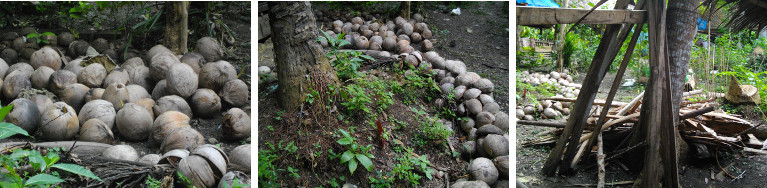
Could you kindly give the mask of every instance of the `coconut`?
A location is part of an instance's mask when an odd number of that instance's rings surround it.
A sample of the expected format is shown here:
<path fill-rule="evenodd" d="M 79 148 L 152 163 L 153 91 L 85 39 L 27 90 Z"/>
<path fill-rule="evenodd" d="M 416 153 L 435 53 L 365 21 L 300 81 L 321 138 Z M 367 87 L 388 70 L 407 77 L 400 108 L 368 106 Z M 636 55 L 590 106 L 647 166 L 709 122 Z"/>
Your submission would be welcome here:
<path fill-rule="evenodd" d="M 93 100 L 102 99 L 103 94 L 105 90 L 106 89 L 100 88 L 91 88 L 88 92 L 85 97 L 85 101 L 86 103 L 91 101 Z"/>
<path fill-rule="evenodd" d="M 188 150 L 184 149 L 175 149 L 164 153 L 160 160 L 159 159 L 158 164 L 169 164 L 174 167 L 178 167 L 178 163 L 179 163 L 181 159 L 188 157 L 190 152 Z"/>
<path fill-rule="evenodd" d="M 2 59 L 8 63 L 9 64 L 14 64 L 17 62 L 18 58 L 18 54 L 16 50 L 8 48 L 9 49 L 5 49 L 0 52 L 0 59 Z"/>
<path fill-rule="evenodd" d="M 82 67 L 80 63 L 81 63 L 83 59 L 82 58 L 78 58 L 71 61 L 64 66 L 63 70 L 67 70 L 70 71 L 76 75 L 77 75 L 85 68 L 83 67 Z"/>
<path fill-rule="evenodd" d="M 470 115 L 475 115 L 481 112 L 482 112 L 482 105 L 479 100 L 475 99 L 470 99 L 465 102 L 465 106 Z"/>
<path fill-rule="evenodd" d="M 35 103 L 41 115 L 46 110 L 49 105 L 53 104 L 53 103 L 52 99 L 45 95 L 41 94 L 35 94 L 37 95 L 29 96 L 26 98 L 28 99 Z"/>
<path fill-rule="evenodd" d="M 395 49 L 396 45 L 396 40 L 388 37 L 383 40 L 383 49 L 387 50 L 388 51 L 393 51 Z"/>
<path fill-rule="evenodd" d="M 63 32 L 59 34 L 57 40 L 59 45 L 64 47 L 68 47 L 70 43 L 72 43 L 75 39 L 73 35 L 69 32 Z"/>
<path fill-rule="evenodd" d="M 142 87 L 148 91 L 153 89 L 154 85 L 153 81 L 150 76 L 150 71 L 148 67 L 144 66 L 137 66 L 129 69 L 127 69 L 128 79 L 129 77 L 128 83 L 138 85 Z"/>
<path fill-rule="evenodd" d="M 101 54 L 102 53 L 108 49 L 109 49 L 109 44 L 107 40 L 103 38 L 99 38 L 94 41 L 93 41 L 91 45 L 97 52 Z"/>
<path fill-rule="evenodd" d="M 188 127 L 182 127 L 171 130 L 164 138 L 160 147 L 160 151 L 164 153 L 174 149 L 185 149 L 189 150 L 198 146 L 204 144 L 204 138 L 199 132 L 192 128 L 187 126 Z"/>
<path fill-rule="evenodd" d="M 139 155 L 137 151 L 131 146 L 127 145 L 116 145 L 109 148 L 108 148 L 102 152 L 102 156 L 104 157 L 122 160 L 131 161 L 136 161 L 139 159 Z"/>
<path fill-rule="evenodd" d="M 62 102 L 57 102 L 49 106 L 42 115 L 41 122 L 41 132 L 43 136 L 46 140 L 53 141 L 60 141 L 69 140 L 75 137 L 79 130 L 79 121 L 74 109 L 70 106 Z"/>
<path fill-rule="evenodd" d="M 53 73 L 52 73 L 50 77 L 48 89 L 51 91 L 55 92 L 59 91 L 65 87 L 72 84 L 77 83 L 77 77 L 73 72 L 66 70 L 58 70 Z"/>
<path fill-rule="evenodd" d="M 232 108 L 224 114 L 223 126 L 222 129 L 224 138 L 232 140 L 239 140 L 247 138 L 250 136 L 251 125 L 250 124 L 250 118 L 245 112 L 238 108 Z"/>
<path fill-rule="evenodd" d="M 152 95 L 152 99 L 157 100 L 164 96 L 170 95 L 169 94 L 166 89 L 166 80 L 162 80 L 158 82 L 153 89 L 151 95 Z"/>
<path fill-rule="evenodd" d="M 248 86 L 244 81 L 237 79 L 231 80 L 226 83 L 222 89 L 219 94 L 222 100 L 228 104 L 235 106 L 243 106 L 247 104 L 249 96 L 249 90 Z"/>
<path fill-rule="evenodd" d="M 3 80 L 2 87 L 2 91 L 4 96 L 8 99 L 13 99 L 17 97 L 21 90 L 31 88 L 31 82 L 28 76 L 20 70 L 16 70 L 7 75 Z"/>
<path fill-rule="evenodd" d="M 454 88 L 454 96 L 455 98 L 460 99 L 463 95 L 466 90 L 466 86 L 461 85 Z"/>
<path fill-rule="evenodd" d="M 482 91 L 482 93 L 492 93 L 494 89 L 493 83 L 488 79 L 484 78 L 479 80 L 475 83 L 474 82 L 474 86 Z"/>
<path fill-rule="evenodd" d="M 138 160 L 139 163 L 142 163 L 150 165 L 157 165 L 160 160 L 162 156 L 161 156 L 157 154 L 148 154 L 146 155 L 145 155 Z"/>
<path fill-rule="evenodd" d="M 369 47 L 369 43 L 368 39 L 364 36 L 360 36 L 355 40 L 356 44 L 355 45 L 357 49 L 368 49 Z"/>
<path fill-rule="evenodd" d="M 481 92 L 480 90 L 475 88 L 470 88 L 472 89 L 468 89 L 463 95 L 463 99 L 466 100 L 475 99 L 479 96 Z M 480 102 L 479 100 L 478 102 Z"/>
<path fill-rule="evenodd" d="M 152 57 L 150 65 L 150 76 L 156 81 L 166 79 L 167 73 L 170 68 L 173 64 L 180 63 L 180 60 L 176 56 L 171 53 L 163 52 Z"/>
<path fill-rule="evenodd" d="M 83 40 L 73 41 L 68 47 L 68 51 L 67 54 L 72 57 L 77 57 L 86 55 L 87 50 L 90 45 L 89 43 Z"/>
<path fill-rule="evenodd" d="M 116 117 L 116 113 L 115 109 L 111 103 L 105 100 L 98 99 L 96 100 L 90 101 L 85 104 L 79 112 L 78 117 L 80 124 L 84 124 L 88 120 L 95 118 L 100 120 L 106 124 L 110 130 L 114 127 L 115 117 Z"/>
<path fill-rule="evenodd" d="M 421 42 L 422 38 L 423 40 L 422 36 L 418 33 L 412 33 L 410 36 L 411 39 L 413 43 L 416 43 Z"/>
<path fill-rule="evenodd" d="M 469 167 L 469 174 L 476 179 L 483 181 L 490 185 L 494 184 L 498 180 L 499 173 L 495 166 L 491 160 L 483 157 L 474 159 L 470 162 Z"/>
<path fill-rule="evenodd" d="M 28 77 L 31 77 L 35 70 L 32 66 L 26 63 L 20 62 L 21 63 L 17 63 L 10 66 L 7 72 L 10 73 L 17 70 L 21 72 L 23 72 L 24 75 Z"/>
<path fill-rule="evenodd" d="M 461 61 L 447 60 L 445 63 L 445 68 L 449 71 L 455 74 L 459 75 L 466 72 L 466 65 L 462 62 Z"/>
<path fill-rule="evenodd" d="M 413 25 L 412 25 L 409 23 L 403 23 L 401 29 L 402 27 L 402 32 L 407 35 L 411 35 L 412 34 L 414 30 Z"/>
<path fill-rule="evenodd" d="M 209 37 L 203 37 L 197 41 L 195 48 L 197 52 L 201 54 L 205 59 L 208 62 L 212 62 L 221 60 L 224 56 L 222 48 L 220 47 L 218 42 L 216 39 Z"/>
<path fill-rule="evenodd" d="M 104 51 L 103 52 L 102 54 L 106 55 L 113 60 L 116 61 L 120 59 L 116 51 L 112 49 L 108 49 Z"/>
<path fill-rule="evenodd" d="M 122 107 L 122 106 L 130 101 L 128 101 L 130 96 L 130 95 L 128 90 L 127 90 L 125 85 L 120 83 L 115 83 L 106 88 L 106 89 L 102 97 L 103 99 L 112 103 L 115 111 L 119 111 Z"/>
<path fill-rule="evenodd" d="M 138 57 L 134 57 L 127 60 L 121 65 L 119 66 L 122 67 L 124 69 L 130 69 L 134 67 L 142 66 L 146 66 L 145 65 L 142 59 Z"/>
<path fill-rule="evenodd" d="M 231 150 L 230 155 L 229 155 L 231 160 L 230 164 L 238 165 L 245 168 L 246 169 L 250 169 L 251 165 L 251 145 L 249 144 L 245 144 L 237 147 Z"/>
<path fill-rule="evenodd" d="M 103 82 L 107 75 L 107 72 L 103 65 L 96 63 L 92 63 L 84 68 L 78 75 L 78 82 L 83 84 L 89 87 L 101 87 Z"/>
<path fill-rule="evenodd" d="M 30 62 L 34 69 L 38 68 L 42 66 L 47 66 L 55 70 L 59 70 L 62 66 L 61 57 L 55 50 L 47 46 L 46 46 L 34 52 L 30 58 Z"/>
<path fill-rule="evenodd" d="M 433 50 L 433 45 L 431 41 L 427 39 L 425 40 L 423 40 L 422 45 L 422 51 L 429 51 Z"/>
<path fill-rule="evenodd" d="M 28 99 L 24 98 L 17 98 L 10 103 L 14 106 L 13 107 L 10 112 L 6 115 L 4 120 L 9 123 L 11 123 L 18 126 L 26 131 L 31 134 L 34 134 L 40 124 L 40 111 L 35 103 Z"/>
<path fill-rule="evenodd" d="M 189 123 L 190 119 L 189 116 L 177 111 L 169 111 L 159 115 L 153 122 L 151 135 L 150 139 L 151 143 L 160 144 L 167 135 L 173 130 L 177 128 L 186 127 L 190 127 Z"/>
<path fill-rule="evenodd" d="M 129 94 L 127 102 L 133 103 L 136 101 L 141 100 L 139 99 L 150 98 L 151 100 L 151 95 L 142 87 L 138 85 L 128 85 L 127 87 L 126 85 L 126 90 L 130 91 Z"/>
<path fill-rule="evenodd" d="M 141 141 L 147 139 L 152 130 L 152 116 L 146 109 L 139 105 L 134 103 L 128 103 L 123 106 L 116 115 L 116 124 L 120 135 L 128 140 L 133 141 Z"/>
<path fill-rule="evenodd" d="M 37 33 L 37 29 L 33 27 L 26 27 L 22 28 L 20 32 L 18 33 L 22 36 L 27 36 L 32 33 Z"/>
<path fill-rule="evenodd" d="M 216 61 L 218 62 L 209 63 L 205 64 L 199 76 L 199 84 L 201 88 L 206 88 L 211 89 L 218 92 L 223 85 L 230 80 L 237 79 L 237 74 L 233 66 L 229 62 L 223 61 Z M 170 85 L 169 81 L 167 85 Z"/>
<path fill-rule="evenodd" d="M 31 83 L 33 88 L 37 89 L 41 89 L 46 88 L 49 84 L 50 77 L 53 72 L 55 72 L 54 70 L 49 67 L 45 66 L 43 66 L 34 71 L 34 72 L 31 77 Z"/>
<path fill-rule="evenodd" d="M 133 101 L 131 102 L 141 106 L 149 112 L 152 117 L 153 121 L 155 117 L 155 115 L 153 109 L 155 104 L 154 100 L 150 98 L 142 98 L 135 101 Z"/>
<path fill-rule="evenodd" d="M 83 84 L 76 83 L 67 86 L 58 93 L 59 98 L 60 97 L 61 101 L 71 106 L 74 110 L 80 111 L 82 106 L 85 102 L 85 97 L 91 89 Z"/>
<path fill-rule="evenodd" d="M 475 119 L 477 125 L 478 125 L 482 126 L 487 124 L 491 124 L 495 121 L 495 117 L 493 113 L 483 111 L 483 112 L 478 113 Z"/>
<path fill-rule="evenodd" d="M 114 139 L 114 136 L 108 125 L 99 119 L 94 118 L 88 120 L 81 126 L 79 134 L 79 140 L 82 141 L 96 142 L 108 144 L 112 143 Z"/>
<path fill-rule="evenodd" d="M 4 78 L 6 74 L 7 72 L 8 74 L 9 67 L 8 63 L 0 57 L 0 77 Z M 1 49 L 0 51 L 2 51 Z"/>
<path fill-rule="evenodd" d="M 157 100 L 154 109 L 154 114 L 162 114 L 168 111 L 177 111 L 183 113 L 191 118 L 193 114 L 192 109 L 188 103 L 182 98 L 176 95 L 169 95 L 160 98 Z"/>
<path fill-rule="evenodd" d="M 205 58 L 200 54 L 195 52 L 189 52 L 183 55 L 180 59 L 181 62 L 188 65 L 193 69 L 195 73 L 199 74 L 201 68 L 206 62 Z"/>
<path fill-rule="evenodd" d="M 130 79 L 128 71 L 122 68 L 118 67 L 109 72 L 109 73 L 103 81 L 103 82 L 101 86 L 105 88 L 114 83 L 120 83 L 126 85 L 131 84 Z"/>
<path fill-rule="evenodd" d="M 150 60 L 155 56 L 161 53 L 171 53 L 172 55 L 172 51 L 166 47 L 158 44 L 158 45 L 153 46 L 149 51 L 147 51 L 145 58 L 146 60 Z"/>
<path fill-rule="evenodd" d="M 189 65 L 181 63 L 172 65 L 172 66 L 169 70 L 166 77 L 166 81 L 167 85 L 166 88 L 169 93 L 174 95 L 178 95 L 184 98 L 186 98 L 193 94 L 197 88 L 198 84 L 198 79 L 197 75 L 194 71 Z"/>
<path fill-rule="evenodd" d="M 218 148 L 214 146 L 207 147 L 199 147 L 192 151 L 192 154 L 181 160 L 178 165 L 178 172 L 189 179 L 190 186 L 201 187 L 214 187 L 216 184 L 226 172 L 226 165 L 228 162 L 227 156 Z"/>
<path fill-rule="evenodd" d="M 192 101 L 192 105 L 191 105 L 195 115 L 201 117 L 205 118 L 209 118 L 214 116 L 221 111 L 221 100 L 217 94 L 213 90 L 209 89 L 198 89 L 192 96 L 190 100 Z"/>

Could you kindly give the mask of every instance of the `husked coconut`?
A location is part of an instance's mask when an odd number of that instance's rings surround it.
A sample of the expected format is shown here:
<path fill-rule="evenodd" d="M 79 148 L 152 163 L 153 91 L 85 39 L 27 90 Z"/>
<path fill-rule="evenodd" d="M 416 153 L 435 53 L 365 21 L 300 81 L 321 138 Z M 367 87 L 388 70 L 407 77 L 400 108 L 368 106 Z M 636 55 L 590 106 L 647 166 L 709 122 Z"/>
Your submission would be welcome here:
<path fill-rule="evenodd" d="M 393 51 L 395 49 L 396 45 L 396 39 L 391 38 L 387 37 L 383 40 L 383 49 L 389 51 Z"/>
<path fill-rule="evenodd" d="M 99 38 L 95 40 L 94 40 L 92 44 L 91 45 L 98 53 L 102 53 L 108 49 L 109 49 L 109 44 L 107 40 L 103 38 Z"/>
<path fill-rule="evenodd" d="M 181 62 L 188 65 L 193 69 L 195 73 L 199 74 L 201 68 L 206 62 L 205 58 L 200 54 L 195 52 L 189 52 L 183 55 L 180 59 Z"/>
<path fill-rule="evenodd" d="M 174 149 L 185 149 L 189 150 L 194 148 L 200 145 L 204 144 L 204 138 L 199 132 L 194 129 L 190 127 L 181 127 L 179 128 L 173 129 L 170 133 L 166 135 L 160 147 L 160 151 L 164 153 Z"/>
<path fill-rule="evenodd" d="M 9 68 L 8 62 L 5 61 L 1 55 L 0 58 L 0 78 L 4 78 L 7 73 L 11 73 L 7 71 L 10 69 Z M 1 49 L 0 51 L 2 51 Z"/>
<path fill-rule="evenodd" d="M 205 58 L 207 62 L 212 62 L 221 60 L 224 56 L 223 51 L 218 42 L 216 39 L 209 37 L 204 37 L 200 39 L 196 43 L 195 47 L 196 51 L 201 54 Z"/>
<path fill-rule="evenodd" d="M 70 71 L 76 75 L 77 75 L 85 68 L 83 67 L 82 67 L 80 63 L 81 63 L 83 59 L 82 58 L 78 58 L 68 62 L 64 67 L 63 70 L 67 70 Z"/>
<path fill-rule="evenodd" d="M 40 114 L 44 113 L 44 112 L 47 108 L 49 105 L 53 104 L 53 103 L 52 99 L 45 95 L 39 94 L 35 94 L 37 95 L 28 96 L 27 98 L 36 104 L 37 108 L 40 112 Z"/>
<path fill-rule="evenodd" d="M 48 89 L 54 92 L 55 93 L 60 90 L 67 86 L 72 84 L 77 83 L 77 74 L 76 76 L 73 72 L 66 70 L 58 70 L 53 73 L 52 73 L 50 77 Z"/>
<path fill-rule="evenodd" d="M 116 145 L 109 148 L 108 148 L 102 152 L 102 156 L 108 158 L 123 160 L 130 161 L 135 161 L 139 159 L 139 155 L 137 151 L 131 146 L 127 145 Z"/>
<path fill-rule="evenodd" d="M 7 75 L 3 80 L 2 87 L 2 91 L 4 96 L 8 99 L 12 99 L 17 97 L 21 90 L 31 88 L 31 82 L 28 76 L 24 73 L 19 70 L 16 70 Z"/>
<path fill-rule="evenodd" d="M 10 102 L 13 106 L 11 110 L 5 117 L 4 121 L 11 123 L 23 129 L 29 133 L 34 134 L 40 124 L 40 111 L 35 103 L 28 99 L 24 98 L 18 98 Z"/>
<path fill-rule="evenodd" d="M 113 133 L 106 123 L 98 119 L 94 118 L 88 120 L 81 126 L 79 134 L 80 135 L 79 140 L 82 141 L 97 142 L 101 143 L 110 144 L 114 141 L 114 137 Z"/>
<path fill-rule="evenodd" d="M 208 118 L 212 117 L 219 113 L 221 109 L 221 100 L 217 94 L 213 90 L 209 89 L 198 89 L 191 97 L 193 111 L 196 116 L 194 117 L 199 117 Z"/>
<path fill-rule="evenodd" d="M 219 94 L 223 101 L 233 106 L 237 106 L 237 107 L 246 105 L 248 100 L 249 95 L 249 91 L 248 86 L 244 81 L 237 79 L 231 80 L 226 83 Z"/>
<path fill-rule="evenodd" d="M 130 79 L 128 71 L 122 68 L 118 67 L 110 71 L 104 80 L 101 86 L 105 88 L 114 83 L 120 83 L 125 85 L 132 84 L 132 82 L 130 82 Z"/>
<path fill-rule="evenodd" d="M 230 164 L 233 164 L 245 167 L 245 169 L 249 169 L 251 166 L 251 145 L 249 144 L 245 144 L 237 147 L 233 149 L 232 150 L 230 154 Z"/>
<path fill-rule="evenodd" d="M 32 74 L 31 81 L 32 87 L 36 89 L 41 89 L 46 88 L 49 84 L 50 77 L 55 71 L 49 67 L 45 66 L 43 66 L 39 68 Z"/>
<path fill-rule="evenodd" d="M 105 90 L 106 89 L 100 88 L 91 88 L 88 92 L 85 97 L 85 101 L 86 103 L 91 101 L 93 100 L 102 99 L 103 94 Z"/>
<path fill-rule="evenodd" d="M 78 40 L 71 43 L 69 45 L 67 54 L 72 57 L 77 57 L 86 55 L 87 50 L 90 45 L 87 41 L 82 40 Z"/>
<path fill-rule="evenodd" d="M 116 111 L 111 103 L 105 100 L 98 99 L 96 100 L 90 101 L 85 104 L 79 112 L 78 117 L 80 124 L 84 124 L 87 120 L 95 118 L 100 120 L 107 124 L 110 131 L 114 127 L 114 123 L 116 115 Z"/>
<path fill-rule="evenodd" d="M 142 87 L 138 85 L 132 85 L 134 84 L 126 86 L 126 90 L 130 91 L 129 94 L 128 98 L 128 102 L 132 103 L 136 103 L 134 102 L 144 98 L 150 98 L 151 100 L 151 95 L 149 94 L 147 90 Z"/>
<path fill-rule="evenodd" d="M 63 102 L 57 102 L 49 106 L 42 115 L 41 122 L 41 132 L 43 136 L 46 140 L 55 141 L 60 141 L 69 140 L 75 137 L 78 132 L 80 127 L 78 118 L 74 109 L 70 106 Z"/>
<path fill-rule="evenodd" d="M 139 105 L 134 103 L 127 103 L 116 115 L 115 121 L 120 135 L 128 140 L 133 141 L 139 141 L 146 140 L 149 136 L 152 130 L 152 123 L 153 123 L 151 115 L 146 109 Z"/>
<path fill-rule="evenodd" d="M 177 111 L 183 113 L 191 118 L 193 115 L 193 111 L 189 104 L 182 98 L 176 95 L 169 95 L 160 98 L 156 100 L 156 103 L 154 109 L 155 114 L 162 114 L 168 111 Z"/>
<path fill-rule="evenodd" d="M 166 89 L 166 80 L 162 80 L 158 82 L 153 89 L 151 95 L 152 93 L 152 99 L 157 100 L 164 96 L 170 95 Z"/>
<path fill-rule="evenodd" d="M 199 76 L 199 86 L 202 88 L 206 88 L 211 89 L 215 91 L 219 91 L 221 87 L 223 87 L 225 83 L 231 80 L 237 79 L 237 74 L 233 66 L 229 62 L 223 61 L 216 61 L 218 62 L 209 63 L 205 64 Z M 171 83 L 166 83 L 169 85 Z"/>
<path fill-rule="evenodd" d="M 147 51 L 145 58 L 147 60 L 151 60 L 154 56 L 159 54 L 162 53 L 171 53 L 172 55 L 172 51 L 166 47 L 158 44 L 158 45 L 153 46 L 149 51 Z"/>
<path fill-rule="evenodd" d="M 128 93 L 131 92 L 127 90 L 125 85 L 120 83 L 115 83 L 106 88 L 106 89 L 102 97 L 103 99 L 112 103 L 115 111 L 119 111 L 122 107 L 124 104 L 128 103 L 129 98 L 130 94 Z"/>
<path fill-rule="evenodd" d="M 369 47 L 369 43 L 368 39 L 364 36 L 360 36 L 355 40 L 356 44 L 357 45 L 355 45 L 357 49 L 368 49 Z"/>
<path fill-rule="evenodd" d="M 158 115 L 156 119 L 153 122 L 151 135 L 150 140 L 153 143 L 159 145 L 168 134 L 173 130 L 177 128 L 186 127 L 190 127 L 189 123 L 190 117 L 180 112 L 176 111 L 169 111 Z"/>
<path fill-rule="evenodd" d="M 13 49 L 8 48 L 3 50 L 0 53 L 0 58 L 10 64 L 14 64 L 17 63 L 18 59 L 18 53 L 17 51 Z"/>
<path fill-rule="evenodd" d="M 167 74 L 166 79 L 166 90 L 171 94 L 180 96 L 186 98 L 193 94 L 197 88 L 198 84 L 198 76 L 190 66 L 181 62 L 176 64 L 172 65 Z"/>
<path fill-rule="evenodd" d="M 118 56 L 116 51 L 112 49 L 108 49 L 104 51 L 103 52 L 102 54 L 106 55 L 110 58 L 116 62 L 120 59 L 119 56 Z"/>
<path fill-rule="evenodd" d="M 47 66 L 55 70 L 59 70 L 62 66 L 61 57 L 55 50 L 47 46 L 36 51 L 31 55 L 30 60 L 31 65 L 36 69 L 42 66 Z"/>
<path fill-rule="evenodd" d="M 422 41 L 422 51 L 432 51 L 433 49 L 433 45 L 431 41 L 427 39 L 426 39 Z"/>
<path fill-rule="evenodd" d="M 411 35 L 412 34 L 414 30 L 413 25 L 412 25 L 409 23 L 403 23 L 402 26 L 402 32 L 407 35 Z"/>
<path fill-rule="evenodd" d="M 142 156 L 137 162 L 146 164 L 151 165 L 157 165 L 160 160 L 162 156 L 161 156 L 157 154 L 149 154 Z"/>
<path fill-rule="evenodd" d="M 17 63 L 10 66 L 8 70 L 8 73 L 10 73 L 17 70 L 23 73 L 25 76 L 30 77 L 34 73 L 35 69 L 30 65 L 26 63 L 22 62 L 18 63 Z"/>
<path fill-rule="evenodd" d="M 60 100 L 71 106 L 74 110 L 80 111 L 85 102 L 85 97 L 91 89 L 83 84 L 76 83 L 67 86 L 58 93 Z"/>
<path fill-rule="evenodd" d="M 136 101 L 132 101 L 132 103 L 139 105 L 148 111 L 152 117 L 152 120 L 154 120 L 155 116 L 153 109 L 155 104 L 154 100 L 150 98 L 142 98 Z"/>
<path fill-rule="evenodd" d="M 70 43 L 72 43 L 75 39 L 73 35 L 69 32 L 63 32 L 59 34 L 57 39 L 58 43 L 58 45 L 65 47 L 68 47 Z"/>
<path fill-rule="evenodd" d="M 422 38 L 423 40 L 422 36 L 418 33 L 412 33 L 410 36 L 411 39 L 413 43 L 416 43 L 421 42 Z"/>
<path fill-rule="evenodd" d="M 245 112 L 238 108 L 232 108 L 227 111 L 224 115 L 222 131 L 224 138 L 231 140 L 239 140 L 247 138 L 250 136 L 251 125 L 250 124 L 250 118 Z"/>
<path fill-rule="evenodd" d="M 148 91 L 152 90 L 154 87 L 154 81 L 151 79 L 150 72 L 149 68 L 145 66 L 137 66 L 126 70 L 128 71 L 129 83 L 132 84 L 138 85 L 143 87 Z"/>
<path fill-rule="evenodd" d="M 138 57 L 134 57 L 127 60 L 121 65 L 119 66 L 122 68 L 127 70 L 128 69 L 129 69 L 140 66 L 145 66 L 145 65 L 142 59 Z"/>
<path fill-rule="evenodd" d="M 170 68 L 173 64 L 180 63 L 180 59 L 171 53 L 160 53 L 151 58 L 151 62 L 149 67 L 150 71 L 150 76 L 156 81 L 166 79 L 167 73 Z"/>
<path fill-rule="evenodd" d="M 80 72 L 78 76 L 78 82 L 83 84 L 89 87 L 101 87 L 103 82 L 107 75 L 106 69 L 105 69 L 103 65 L 96 63 L 94 63 L 87 66 L 81 71 Z"/>

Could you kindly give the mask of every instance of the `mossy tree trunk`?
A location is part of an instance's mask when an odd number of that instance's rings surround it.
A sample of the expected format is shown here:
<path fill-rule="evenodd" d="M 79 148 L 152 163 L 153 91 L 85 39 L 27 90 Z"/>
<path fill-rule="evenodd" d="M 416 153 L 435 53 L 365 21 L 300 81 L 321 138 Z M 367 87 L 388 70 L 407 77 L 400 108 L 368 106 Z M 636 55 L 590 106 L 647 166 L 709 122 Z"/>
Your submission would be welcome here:
<path fill-rule="evenodd" d="M 278 75 L 278 89 L 279 101 L 283 108 L 288 109 L 294 109 L 302 104 L 311 87 L 312 71 L 318 71 L 335 82 L 337 82 L 337 78 L 335 73 L 321 46 L 317 43 L 318 35 L 318 29 L 316 25 L 316 18 L 311 9 L 311 4 L 308 2 L 268 2 L 270 23 L 274 45 L 275 57 L 276 71 Z"/>
<path fill-rule="evenodd" d="M 173 53 L 178 54 L 185 54 L 188 50 L 187 46 L 188 32 L 188 15 L 189 1 L 175 1 L 173 2 L 166 2 L 165 7 L 165 16 L 166 20 L 165 33 L 163 44 L 170 49 Z"/>

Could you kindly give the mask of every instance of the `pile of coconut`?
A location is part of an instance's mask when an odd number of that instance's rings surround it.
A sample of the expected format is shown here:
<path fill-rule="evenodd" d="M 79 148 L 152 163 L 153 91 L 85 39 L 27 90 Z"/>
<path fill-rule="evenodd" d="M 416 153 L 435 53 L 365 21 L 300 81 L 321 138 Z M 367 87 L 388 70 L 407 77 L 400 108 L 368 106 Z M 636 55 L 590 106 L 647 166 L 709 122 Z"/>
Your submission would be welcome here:
<path fill-rule="evenodd" d="M 581 85 L 579 84 L 575 84 L 571 75 L 566 72 L 560 72 L 552 71 L 549 73 L 541 73 L 539 72 L 529 73 L 529 71 L 522 71 L 522 75 L 520 75 L 521 82 L 536 86 L 546 83 L 554 86 L 558 89 L 558 93 L 553 97 L 560 98 L 574 98 L 579 94 Z M 548 100 L 542 100 L 535 104 L 519 104 L 516 108 L 516 118 L 522 120 L 534 120 L 536 115 L 540 115 L 541 118 L 551 119 L 555 119 L 561 116 L 565 116 L 570 114 L 571 102 L 564 102 Z"/>
<path fill-rule="evenodd" d="M 89 42 L 82 40 L 75 41 L 71 34 L 65 32 L 47 39 L 51 44 L 38 49 L 36 41 L 19 37 L 27 35 L 11 32 L 2 35 L 2 43 L 12 45 L 0 45 L 0 85 L 3 101 L 12 101 L 13 108 L 3 121 L 14 124 L 46 141 L 61 141 L 74 140 L 112 144 L 118 140 L 132 142 L 150 142 L 158 153 L 139 156 L 135 149 L 127 145 L 117 145 L 104 151 L 102 155 L 106 157 L 149 164 L 168 163 L 175 167 L 197 187 L 213 187 L 219 184 L 222 177 L 243 174 L 235 171 L 227 172 L 227 165 L 235 165 L 250 169 L 250 144 L 239 146 L 227 155 L 218 147 L 205 145 L 205 137 L 189 125 L 191 118 L 211 118 L 223 113 L 222 137 L 236 143 L 250 137 L 250 114 L 240 109 L 244 107 L 249 111 L 249 85 L 237 78 L 237 72 L 229 62 L 223 60 L 223 51 L 215 39 L 207 37 L 198 40 L 195 47 L 196 51 L 183 54 L 175 54 L 162 45 L 154 46 L 141 57 L 133 50 L 115 50 L 113 44 L 102 38 Z M 120 57 L 128 56 L 121 64 Z M 17 57 L 17 49 L 22 52 Z"/>
<path fill-rule="evenodd" d="M 388 51 L 395 51 L 401 53 L 409 53 L 417 50 L 410 44 L 420 44 L 421 50 L 425 52 L 433 50 L 433 44 L 431 40 L 433 36 L 427 24 L 423 22 L 424 17 L 419 14 L 414 14 L 412 20 L 406 20 L 401 17 L 396 17 L 394 21 L 390 20 L 385 22 L 374 18 L 367 21 L 360 17 L 354 17 L 348 23 L 337 19 L 331 23 L 324 25 L 329 35 L 336 37 L 340 33 L 346 33 L 344 39 L 350 43 L 341 47 L 345 49 Z M 324 41 L 320 43 L 327 48 L 328 42 Z"/>

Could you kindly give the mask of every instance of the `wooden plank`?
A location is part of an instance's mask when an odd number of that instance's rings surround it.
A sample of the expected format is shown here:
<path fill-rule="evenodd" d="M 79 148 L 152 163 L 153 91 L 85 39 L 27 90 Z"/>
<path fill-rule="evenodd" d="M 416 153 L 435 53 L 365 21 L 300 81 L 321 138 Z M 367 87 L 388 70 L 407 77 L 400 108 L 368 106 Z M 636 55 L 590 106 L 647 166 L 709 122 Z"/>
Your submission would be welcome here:
<path fill-rule="evenodd" d="M 517 15 L 517 24 L 526 26 L 531 25 L 571 24 L 575 23 L 587 13 L 591 10 L 587 9 L 561 8 L 538 7 L 518 6 L 516 7 Z M 638 23 L 642 23 L 647 12 L 643 10 L 595 10 L 580 22 L 583 24 L 617 24 Z"/>
<path fill-rule="evenodd" d="M 566 127 L 565 124 L 558 123 L 552 122 L 547 122 L 531 121 L 523 120 L 519 120 L 518 119 L 517 124 L 522 125 L 529 125 L 540 126 L 549 127 L 560 128 L 564 128 Z"/>

